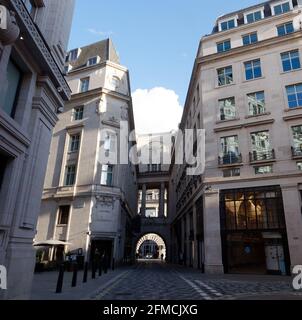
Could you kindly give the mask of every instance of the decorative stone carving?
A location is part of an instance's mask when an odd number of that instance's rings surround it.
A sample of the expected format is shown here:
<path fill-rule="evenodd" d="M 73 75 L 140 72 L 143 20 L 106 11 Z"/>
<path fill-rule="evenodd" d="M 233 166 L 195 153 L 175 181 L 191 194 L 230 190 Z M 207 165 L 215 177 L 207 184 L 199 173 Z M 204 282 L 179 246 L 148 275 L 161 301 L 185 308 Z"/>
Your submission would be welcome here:
<path fill-rule="evenodd" d="M 9 11 L 5 6 L 1 5 L 0 6 L 0 41 L 1 41 L 3 45 L 8 45 L 13 43 L 18 39 L 20 32 L 20 30 L 18 26 L 16 20 L 15 15 L 14 13 Z"/>

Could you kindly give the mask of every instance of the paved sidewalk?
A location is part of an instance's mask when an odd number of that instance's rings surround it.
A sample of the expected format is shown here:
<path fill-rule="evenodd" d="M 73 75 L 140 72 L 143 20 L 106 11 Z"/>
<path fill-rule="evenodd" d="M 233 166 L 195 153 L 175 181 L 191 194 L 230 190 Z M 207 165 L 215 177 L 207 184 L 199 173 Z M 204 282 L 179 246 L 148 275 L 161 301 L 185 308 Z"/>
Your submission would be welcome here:
<path fill-rule="evenodd" d="M 107 274 L 102 273 L 102 276 L 99 277 L 97 272 L 96 275 L 96 279 L 91 279 L 91 270 L 88 274 L 87 283 L 83 283 L 83 271 L 78 271 L 77 286 L 74 288 L 71 287 L 72 277 L 72 272 L 65 272 L 62 293 L 58 294 L 55 293 L 58 276 L 58 271 L 52 272 L 47 272 L 35 274 L 34 277 L 33 286 L 31 292 L 31 300 L 86 300 L 91 299 L 95 296 L 101 294 L 103 290 L 110 286 L 114 283 L 128 274 L 134 268 L 131 266 L 117 268 L 113 271 L 109 269 Z"/>

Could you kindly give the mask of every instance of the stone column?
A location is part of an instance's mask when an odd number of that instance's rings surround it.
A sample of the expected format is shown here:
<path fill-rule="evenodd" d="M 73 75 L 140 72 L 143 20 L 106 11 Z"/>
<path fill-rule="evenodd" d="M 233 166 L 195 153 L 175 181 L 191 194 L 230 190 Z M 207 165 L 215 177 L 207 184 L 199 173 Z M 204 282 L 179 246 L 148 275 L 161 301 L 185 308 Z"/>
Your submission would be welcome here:
<path fill-rule="evenodd" d="M 194 268 L 198 268 L 198 252 L 197 229 L 197 219 L 196 204 L 194 204 L 193 209 L 193 226 L 194 234 L 193 251 L 193 266 Z"/>
<path fill-rule="evenodd" d="M 141 207 L 141 216 L 144 217 L 146 216 L 146 190 L 147 192 L 146 184 L 143 184 L 142 188 L 142 192 Z"/>
<path fill-rule="evenodd" d="M 205 266 L 205 273 L 212 274 L 219 274 L 224 273 L 222 258 L 221 234 L 220 227 L 219 191 L 220 190 L 211 190 L 205 192 L 204 197 L 204 232 Z"/>
<path fill-rule="evenodd" d="M 297 184 L 290 184 L 281 186 L 282 190 L 286 224 L 288 241 L 290 255 L 291 265 L 291 270 L 296 265 L 302 265 L 302 226 L 301 203 L 300 196 Z"/>
<path fill-rule="evenodd" d="M 166 183 L 162 182 L 160 187 L 159 198 L 159 218 L 163 218 L 165 217 L 164 213 L 165 209 L 165 184 Z"/>

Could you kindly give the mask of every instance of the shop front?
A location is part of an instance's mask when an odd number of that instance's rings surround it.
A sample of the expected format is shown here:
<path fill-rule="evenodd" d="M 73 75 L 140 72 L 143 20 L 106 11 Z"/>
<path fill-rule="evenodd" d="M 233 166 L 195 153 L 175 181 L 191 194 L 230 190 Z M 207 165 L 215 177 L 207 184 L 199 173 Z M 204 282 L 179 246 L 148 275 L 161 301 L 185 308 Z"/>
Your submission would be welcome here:
<path fill-rule="evenodd" d="M 226 274 L 227 273 L 264 274 L 274 274 L 283 275 L 290 274 L 290 263 L 282 196 L 281 190 L 278 186 L 247 189 L 223 190 L 220 194 L 221 228 L 222 239 L 223 261 Z"/>

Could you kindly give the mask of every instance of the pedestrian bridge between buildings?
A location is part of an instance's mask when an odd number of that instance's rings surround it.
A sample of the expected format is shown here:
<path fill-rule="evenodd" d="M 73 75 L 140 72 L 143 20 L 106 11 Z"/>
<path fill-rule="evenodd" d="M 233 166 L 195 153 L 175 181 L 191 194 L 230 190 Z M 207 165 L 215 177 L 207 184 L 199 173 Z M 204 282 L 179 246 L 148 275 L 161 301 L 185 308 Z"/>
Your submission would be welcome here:
<path fill-rule="evenodd" d="M 153 258 L 162 258 L 162 254 L 165 260 L 170 261 L 170 246 L 171 248 L 170 240 L 170 227 L 167 218 L 144 218 L 146 217 L 142 218 L 141 217 L 140 232 L 136 233 L 134 238 L 134 242 L 133 249 L 135 250 L 134 254 L 138 259 L 138 257 L 145 258 L 149 254 L 153 254 L 156 250 L 158 255 L 154 255 Z"/>

